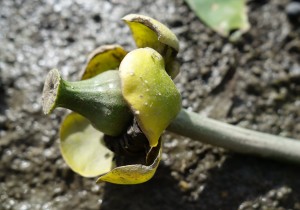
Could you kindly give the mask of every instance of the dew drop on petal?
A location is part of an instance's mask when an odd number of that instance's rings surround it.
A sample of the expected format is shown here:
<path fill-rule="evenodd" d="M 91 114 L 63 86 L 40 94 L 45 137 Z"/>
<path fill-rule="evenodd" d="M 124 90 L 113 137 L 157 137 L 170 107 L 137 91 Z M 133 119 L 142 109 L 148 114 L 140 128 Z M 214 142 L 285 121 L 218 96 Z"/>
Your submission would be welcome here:
<path fill-rule="evenodd" d="M 114 88 L 114 84 L 110 83 L 109 86 L 110 89 L 113 89 Z"/>

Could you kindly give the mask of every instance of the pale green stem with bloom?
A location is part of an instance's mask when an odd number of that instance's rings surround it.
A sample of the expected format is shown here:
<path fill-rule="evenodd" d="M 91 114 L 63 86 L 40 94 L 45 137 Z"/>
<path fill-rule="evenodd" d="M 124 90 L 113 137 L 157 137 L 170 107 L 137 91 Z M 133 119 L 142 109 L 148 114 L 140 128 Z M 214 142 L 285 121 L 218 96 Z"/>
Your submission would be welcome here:
<path fill-rule="evenodd" d="M 239 127 L 204 117 L 196 113 L 182 109 L 174 121 L 172 121 L 167 130 L 175 133 L 184 136 L 206 143 L 228 149 L 235 152 L 254 155 L 263 157 L 300 163 L 300 141 L 295 139 L 287 138 L 264 133 L 251 130 Z"/>

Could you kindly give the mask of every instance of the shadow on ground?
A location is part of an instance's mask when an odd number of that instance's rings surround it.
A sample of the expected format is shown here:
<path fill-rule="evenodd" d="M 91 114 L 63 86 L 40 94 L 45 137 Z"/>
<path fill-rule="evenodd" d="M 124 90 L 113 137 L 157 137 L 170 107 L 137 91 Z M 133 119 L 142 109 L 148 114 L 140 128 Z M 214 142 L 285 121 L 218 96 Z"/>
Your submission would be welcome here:
<path fill-rule="evenodd" d="M 178 181 L 172 178 L 170 169 L 162 164 L 153 179 L 146 183 L 139 185 L 127 186 L 123 186 L 111 184 L 106 184 L 101 210 L 124 209 L 129 209 L 133 210 L 138 209 L 148 210 L 159 209 L 200 209 L 205 210 L 220 209 L 224 210 L 241 209 L 260 209 L 259 206 L 265 206 L 267 202 L 270 209 L 277 209 L 277 207 L 288 209 L 295 209 L 294 205 L 300 198 L 300 166 L 269 160 L 234 154 L 226 160 L 221 168 L 212 170 L 206 183 L 205 188 L 196 201 L 192 202 L 187 200 L 188 195 L 180 190 L 178 186 Z"/>
<path fill-rule="evenodd" d="M 158 209 L 170 210 L 175 208 L 178 209 L 190 209 L 193 205 L 185 203 L 183 194 L 177 186 L 177 181 L 172 178 L 170 169 L 162 164 L 158 167 L 158 170 L 153 179 L 143 184 L 138 185 L 126 186 L 110 184 L 106 184 L 104 193 L 103 202 L 101 206 L 101 210 L 124 209 L 128 209 L 132 210 L 137 209 L 149 210 Z"/>
<path fill-rule="evenodd" d="M 250 209 L 259 209 L 259 206 L 265 202 L 277 200 L 277 201 L 271 209 L 276 209 L 275 206 L 280 206 L 289 209 L 295 209 L 292 205 L 300 199 L 300 167 L 292 164 L 282 163 L 275 161 L 240 155 L 236 155 L 236 154 L 226 160 L 223 166 L 219 169 L 213 169 L 211 172 L 204 191 L 201 193 L 200 198 L 195 204 L 204 210 L 217 209 L 227 210 L 243 208 L 246 209 L 247 204 Z"/>

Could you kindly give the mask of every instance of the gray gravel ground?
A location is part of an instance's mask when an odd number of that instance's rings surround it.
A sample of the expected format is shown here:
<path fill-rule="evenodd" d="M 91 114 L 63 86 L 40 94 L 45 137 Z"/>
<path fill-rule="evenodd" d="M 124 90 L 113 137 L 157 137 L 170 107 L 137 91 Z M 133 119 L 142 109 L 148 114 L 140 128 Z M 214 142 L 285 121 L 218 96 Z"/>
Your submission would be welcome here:
<path fill-rule="evenodd" d="M 167 133 L 165 136 L 163 160 L 154 178 L 147 183 L 135 186 L 121 186 L 109 184 L 95 184 L 95 179 L 87 179 L 74 174 L 63 161 L 59 153 L 57 134 L 65 110 L 57 110 L 49 116 L 43 116 L 41 109 L 41 92 L 45 76 L 50 69 L 57 67 L 66 79 L 75 80 L 89 53 L 95 48 L 104 44 L 118 43 L 130 50 L 135 48 L 128 29 L 120 18 L 129 13 L 138 13 L 147 15 L 157 19 L 169 26 L 178 36 L 181 46 L 179 57 L 181 64 L 181 74 L 175 81 L 182 95 L 184 107 L 216 119 L 252 129 L 300 139 L 300 27 L 290 23 L 285 12 L 288 0 L 256 1 L 248 1 L 251 29 L 240 41 L 234 44 L 216 34 L 202 24 L 181 0 L 167 1 L 92 0 L 39 0 L 0 0 L 0 189 L 0 209 L 11 210 L 119 209 L 154 209 L 248 210 L 252 209 L 267 210 L 275 210 L 300 209 L 300 166 L 234 154 L 224 150 Z"/>

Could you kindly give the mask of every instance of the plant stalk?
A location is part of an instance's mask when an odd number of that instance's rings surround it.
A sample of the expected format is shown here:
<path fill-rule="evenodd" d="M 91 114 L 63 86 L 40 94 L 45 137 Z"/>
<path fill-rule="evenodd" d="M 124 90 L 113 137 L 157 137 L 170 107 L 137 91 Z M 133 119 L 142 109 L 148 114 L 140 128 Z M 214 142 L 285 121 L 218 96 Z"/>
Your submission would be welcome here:
<path fill-rule="evenodd" d="M 300 141 L 295 139 L 287 138 L 264 133 L 251 130 L 231 125 L 201 116 L 199 114 L 182 109 L 175 119 L 172 122 L 167 129 L 168 131 L 200 141 L 209 144 L 225 148 L 238 153 L 254 155 L 274 159 L 300 163 Z"/>

